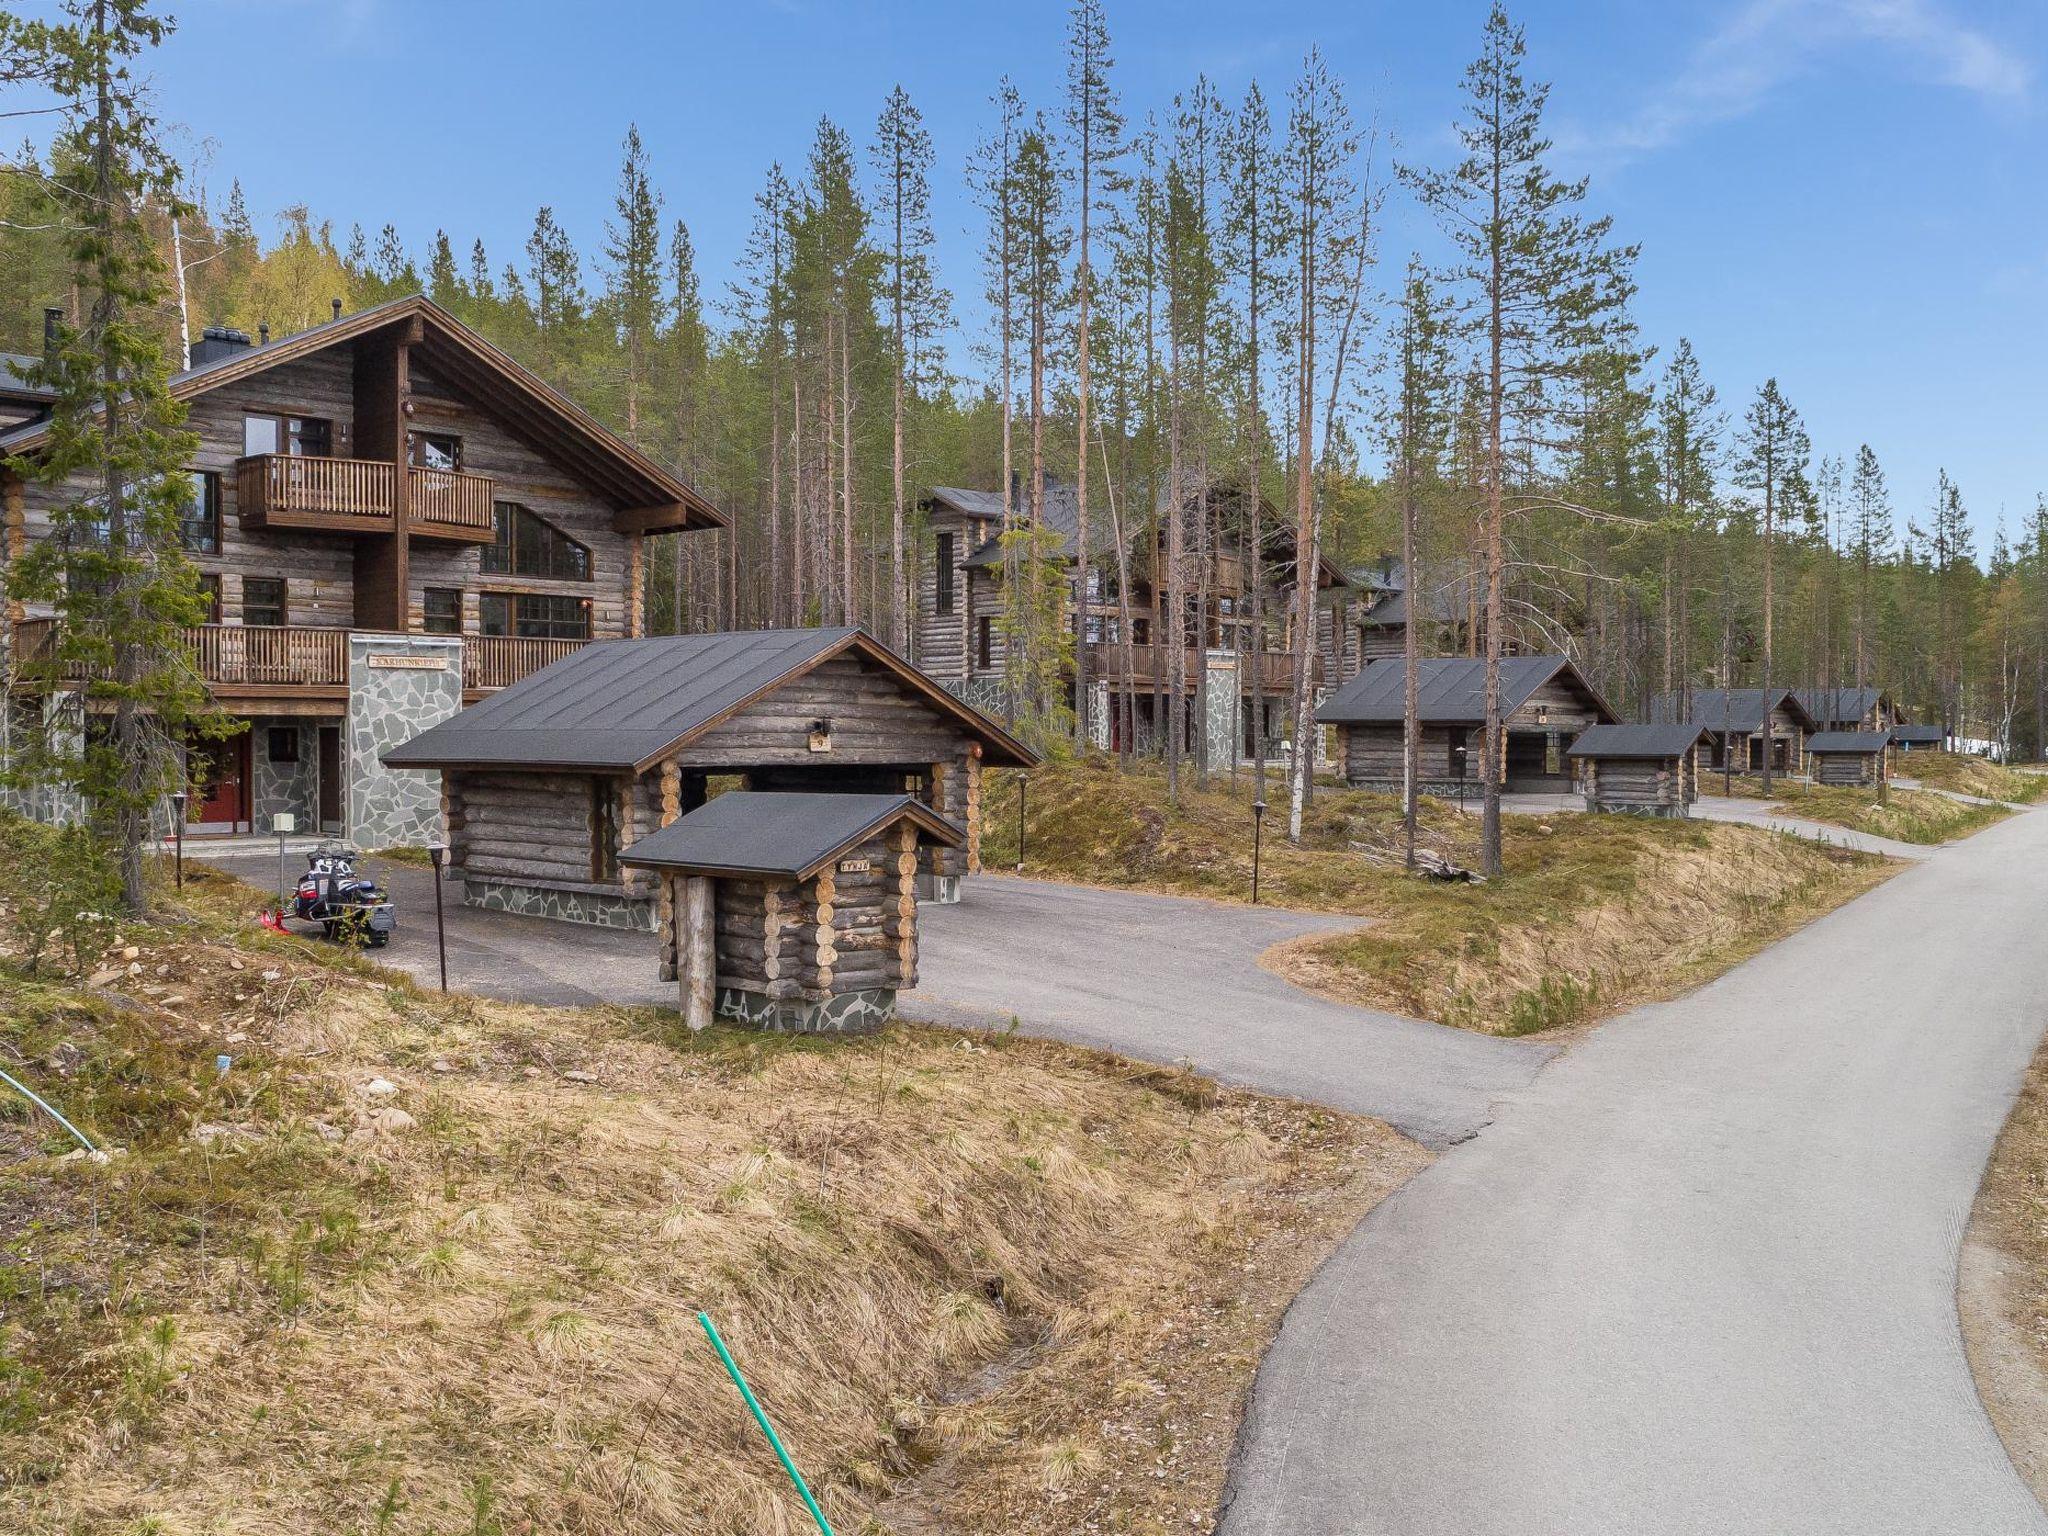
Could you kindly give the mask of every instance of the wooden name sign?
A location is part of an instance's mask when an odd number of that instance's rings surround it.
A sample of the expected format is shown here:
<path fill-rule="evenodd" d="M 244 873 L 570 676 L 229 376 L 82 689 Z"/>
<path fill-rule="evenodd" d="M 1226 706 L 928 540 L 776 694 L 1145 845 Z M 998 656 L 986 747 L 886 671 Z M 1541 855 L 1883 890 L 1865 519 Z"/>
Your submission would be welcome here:
<path fill-rule="evenodd" d="M 370 669 L 389 670 L 447 670 L 448 660 L 442 657 L 419 655 L 385 654 L 372 654 L 366 659 Z"/>
<path fill-rule="evenodd" d="M 843 874 L 862 874 L 870 872 L 872 868 L 871 860 L 864 858 L 841 860 L 838 865 L 838 871 Z"/>

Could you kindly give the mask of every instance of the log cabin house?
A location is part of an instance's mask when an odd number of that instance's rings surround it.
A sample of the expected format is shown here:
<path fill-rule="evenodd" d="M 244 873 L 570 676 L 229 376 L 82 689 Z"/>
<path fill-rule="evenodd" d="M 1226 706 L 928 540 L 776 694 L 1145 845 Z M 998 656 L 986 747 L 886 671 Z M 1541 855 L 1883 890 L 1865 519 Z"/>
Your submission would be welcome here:
<path fill-rule="evenodd" d="M 1811 718 L 1817 731 L 1852 731 L 1867 730 L 1888 731 L 1906 718 L 1894 704 L 1889 694 L 1877 687 L 1844 685 L 1821 688 L 1794 689 L 1795 698 Z"/>
<path fill-rule="evenodd" d="M 210 328 L 192 347 L 192 366 L 169 381 L 196 437 L 183 542 L 212 601 L 212 618 L 185 636 L 204 683 L 242 730 L 189 748 L 194 831 L 268 830 L 280 813 L 368 847 L 426 841 L 438 831 L 439 794 L 429 782 L 383 769 L 380 751 L 589 642 L 642 633 L 641 574 L 649 535 L 724 527 L 725 518 L 690 487 L 426 298 L 413 295 L 358 312 L 258 345 L 241 332 Z M 12 698 L 3 731 L 65 730 L 66 679 L 37 675 L 53 618 L 14 605 L 0 628 Z M 52 534 L 52 509 L 89 498 L 92 488 L 0 473 L 5 558 Z M 34 459 L 49 433 L 47 402 L 0 433 L 0 453 Z M 20 373 L 0 367 L 0 423 L 17 403 L 4 386 Z"/>
<path fill-rule="evenodd" d="M 683 1019 L 695 1031 L 719 1016 L 774 1031 L 847 1032 L 877 1028 L 894 1015 L 897 994 L 917 985 L 918 945 L 916 880 L 920 848 L 959 849 L 964 831 L 909 794 L 739 792 L 720 795 L 621 852 L 623 866 L 652 871 L 663 883 L 664 903 L 677 917 L 664 939 L 663 972 L 679 981 Z"/>
<path fill-rule="evenodd" d="M 1652 722 L 1698 724 L 1706 734 L 1707 770 L 1741 773 L 1761 772 L 1768 749 L 1775 773 L 1796 775 L 1805 771 L 1805 743 L 1817 726 L 1792 689 L 1732 688 L 1693 688 L 1689 695 L 1665 694 L 1652 701 Z"/>
<path fill-rule="evenodd" d="M 1500 697 L 1503 720 L 1502 782 L 1509 792 L 1564 792 L 1572 786 L 1572 769 L 1565 750 L 1588 726 L 1614 723 L 1618 717 L 1567 658 L 1560 656 L 1509 656 L 1500 662 Z M 1481 784 L 1486 662 L 1482 658 L 1433 657 L 1418 662 L 1420 793 L 1458 796 Z M 1319 722 L 1338 728 L 1338 772 L 1354 787 L 1398 793 L 1403 784 L 1405 666 L 1392 658 L 1369 663 L 1360 674 L 1330 696 L 1318 712 Z"/>
<path fill-rule="evenodd" d="M 613 927 L 670 931 L 655 877 L 622 864 L 620 852 L 708 802 L 713 777 L 732 777 L 751 791 L 911 795 L 964 831 L 961 846 L 926 846 L 918 881 L 925 900 L 958 900 L 961 876 L 978 868 L 983 768 L 1032 766 L 1032 751 L 858 629 L 837 628 L 705 634 L 593 643 L 382 754 L 391 770 L 438 770 L 449 843 L 449 868 L 469 905 Z"/>
<path fill-rule="evenodd" d="M 1253 639 L 1246 520 L 1235 494 L 1216 488 L 1184 511 L 1190 616 L 1183 628 L 1184 659 L 1177 670 L 1154 574 L 1164 566 L 1167 517 L 1163 505 L 1149 522 L 1154 534 L 1129 534 L 1130 624 L 1127 673 L 1114 525 L 1105 507 L 1091 509 L 1091 568 L 1085 633 L 1093 742 L 1104 749 L 1120 745 L 1127 710 L 1139 742 L 1153 741 L 1165 724 L 1165 693 L 1177 686 L 1192 700 L 1187 711 L 1188 746 L 1204 729 L 1212 763 L 1252 754 L 1254 732 L 1262 731 L 1273 750 L 1283 735 L 1299 659 L 1289 643 L 1295 548 L 1291 524 L 1268 504 L 1263 508 L 1264 557 L 1259 563 L 1262 643 Z M 935 486 L 922 503 L 930 559 L 921 561 L 914 657 L 930 676 L 986 711 L 999 711 L 1003 703 L 1003 496 L 997 491 Z M 1073 484 L 1048 476 L 1042 520 L 1052 552 L 1071 570 L 1077 568 L 1078 515 Z M 1332 676 L 1327 644 L 1345 578 L 1326 561 L 1317 572 L 1319 652 L 1307 659 L 1318 682 Z M 1212 597 L 1205 632 L 1195 633 L 1194 595 L 1204 581 Z M 1199 522 L 1208 519 L 1214 551 L 1203 573 L 1195 556 Z M 1066 623 L 1072 626 L 1076 581 L 1068 579 Z M 1021 522 L 1027 502 L 1015 489 L 1010 502 Z"/>
<path fill-rule="evenodd" d="M 1814 734 L 1806 743 L 1815 784 L 1875 788 L 1882 787 L 1887 778 L 1887 751 L 1890 733 L 1881 730 L 1825 731 Z"/>
<path fill-rule="evenodd" d="M 1581 767 L 1581 787 L 1589 812 L 1625 812 L 1665 817 L 1686 817 L 1699 792 L 1699 747 L 1705 732 L 1692 724 L 1603 724 L 1590 727 L 1570 746 L 1567 756 Z"/>
<path fill-rule="evenodd" d="M 1946 728 L 1938 723 L 1901 723 L 1893 725 L 1889 733 L 1889 741 L 1892 748 L 1901 753 L 1940 751 L 1945 747 L 1947 740 Z"/>

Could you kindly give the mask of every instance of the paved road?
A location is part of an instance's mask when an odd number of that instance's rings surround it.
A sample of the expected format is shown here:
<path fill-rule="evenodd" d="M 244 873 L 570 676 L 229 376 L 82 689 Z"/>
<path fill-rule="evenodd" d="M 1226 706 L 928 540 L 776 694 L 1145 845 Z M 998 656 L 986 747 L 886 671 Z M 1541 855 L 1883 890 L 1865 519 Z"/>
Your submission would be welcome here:
<path fill-rule="evenodd" d="M 1015 1017 L 1027 1031 L 1109 1048 L 1160 1063 L 1190 1062 L 1211 1075 L 1384 1118 L 1424 1144 L 1440 1147 L 1469 1135 L 1484 1123 L 1497 1096 L 1528 1083 L 1556 1048 L 1543 1042 L 1502 1040 L 1325 1001 L 1260 968 L 1256 956 L 1281 940 L 1353 925 L 1354 919 L 988 876 L 972 880 L 961 905 L 922 907 L 921 988 L 902 1000 L 906 1016 L 959 1025 L 1000 1025 Z M 674 1004 L 675 986 L 658 981 L 653 937 L 467 909 L 451 887 L 447 912 L 450 984 L 492 996 L 550 1005 L 608 1002 Z M 371 858 L 364 868 L 391 887 L 400 909 L 400 931 L 380 959 L 430 983 L 437 979 L 431 874 Z M 221 866 L 266 889 L 277 883 L 274 854 L 221 857 Z"/>
<path fill-rule="evenodd" d="M 1493 1122 L 1372 1212 L 1297 1301 L 1261 1371 L 1223 1526 L 1227 1536 L 1548 1536 L 1815 1533 L 1861 1536 L 2048 1533 L 2048 1519 L 2015 1473 L 1978 1402 L 1961 1347 L 1954 1294 L 1959 1237 L 1990 1148 L 2048 1014 L 2048 811 L 2019 815 L 1948 849 L 1688 997 L 1612 1020 L 1499 1107 Z"/>

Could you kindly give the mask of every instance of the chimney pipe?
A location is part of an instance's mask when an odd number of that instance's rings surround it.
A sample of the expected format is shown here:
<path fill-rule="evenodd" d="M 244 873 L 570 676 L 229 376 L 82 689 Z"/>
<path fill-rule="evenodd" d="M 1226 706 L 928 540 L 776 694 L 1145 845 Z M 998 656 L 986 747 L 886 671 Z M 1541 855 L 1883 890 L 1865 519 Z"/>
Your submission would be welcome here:
<path fill-rule="evenodd" d="M 341 318 L 343 307 L 342 299 L 334 296 L 331 300 L 331 319 L 337 321 Z"/>
<path fill-rule="evenodd" d="M 259 345 L 269 344 L 270 336 L 270 325 L 266 322 L 259 322 Z"/>
<path fill-rule="evenodd" d="M 59 330 L 65 313 L 62 308 L 53 306 L 44 308 L 44 358 L 46 363 L 54 363 L 58 347 Z"/>

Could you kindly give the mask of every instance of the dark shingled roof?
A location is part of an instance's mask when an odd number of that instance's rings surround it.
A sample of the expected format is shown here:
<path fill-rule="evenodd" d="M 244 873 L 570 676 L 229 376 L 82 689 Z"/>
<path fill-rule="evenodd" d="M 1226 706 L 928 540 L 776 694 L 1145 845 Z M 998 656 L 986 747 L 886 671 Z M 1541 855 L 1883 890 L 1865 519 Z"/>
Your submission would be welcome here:
<path fill-rule="evenodd" d="M 705 873 L 774 876 L 802 879 L 906 817 L 918 827 L 921 839 L 957 848 L 966 840 L 959 828 L 910 795 L 808 792 L 730 792 L 717 797 L 621 852 L 619 862 L 631 866 Z"/>
<path fill-rule="evenodd" d="M 1418 662 L 1418 719 L 1428 724 L 1478 724 L 1484 720 L 1485 662 L 1479 658 L 1425 658 Z M 1399 724 L 1404 718 L 1404 664 L 1397 658 L 1374 660 L 1326 701 L 1315 718 L 1325 724 Z M 1610 718 L 1613 712 L 1563 656 L 1504 656 L 1499 664 L 1502 715 L 1510 714 L 1543 686 L 1564 671 Z"/>
<path fill-rule="evenodd" d="M 1884 699 L 1883 691 L 1876 687 L 1837 686 L 1839 687 L 1798 689 L 1793 690 L 1795 698 L 1820 727 L 1858 723 L 1879 706 Z"/>
<path fill-rule="evenodd" d="M 1890 733 L 1890 740 L 1894 743 L 1923 743 L 1938 744 L 1946 740 L 1946 731 L 1940 723 L 1902 724 L 1893 727 Z"/>
<path fill-rule="evenodd" d="M 1791 689 L 1766 690 L 1755 687 L 1730 689 L 1698 688 L 1691 691 L 1690 721 L 1713 733 L 1762 731 L 1768 712 L 1781 701 L 1788 702 L 1792 711 L 1810 730 L 1816 722 Z M 1654 721 L 1667 722 L 1677 719 L 1682 695 L 1662 694 L 1653 701 L 1650 712 Z"/>
<path fill-rule="evenodd" d="M 1869 754 L 1882 752 L 1890 742 L 1889 732 L 1880 730 L 1863 731 L 1823 731 L 1808 737 L 1807 748 L 1808 754 Z"/>
<path fill-rule="evenodd" d="M 1680 757 L 1693 748 L 1706 732 L 1697 724 L 1604 724 L 1588 727 L 1568 749 L 1567 756 L 1594 758 L 1659 759 Z"/>
<path fill-rule="evenodd" d="M 851 648 L 895 674 L 984 745 L 987 762 L 1029 767 L 1036 756 L 993 722 L 943 690 L 859 629 L 831 629 L 747 631 L 594 642 L 382 754 L 385 765 L 396 768 L 513 767 L 620 770 L 645 768 L 694 735 L 780 684 Z"/>
<path fill-rule="evenodd" d="M 0 393 L 42 401 L 54 399 L 55 390 L 52 386 L 30 384 L 25 377 L 26 370 L 42 362 L 42 358 L 24 354 L 0 353 Z"/>

